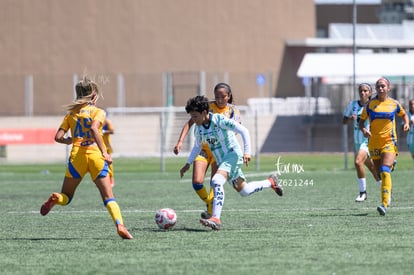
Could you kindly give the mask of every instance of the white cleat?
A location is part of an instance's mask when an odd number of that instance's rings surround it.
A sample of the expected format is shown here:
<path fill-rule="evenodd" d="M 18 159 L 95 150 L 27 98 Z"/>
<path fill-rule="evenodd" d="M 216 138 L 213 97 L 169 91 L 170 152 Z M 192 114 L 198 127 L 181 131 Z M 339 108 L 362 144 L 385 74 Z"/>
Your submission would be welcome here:
<path fill-rule="evenodd" d="M 356 199 L 354 200 L 357 202 L 362 202 L 366 200 L 367 198 L 367 193 L 365 192 L 360 192 L 360 193 Z"/>

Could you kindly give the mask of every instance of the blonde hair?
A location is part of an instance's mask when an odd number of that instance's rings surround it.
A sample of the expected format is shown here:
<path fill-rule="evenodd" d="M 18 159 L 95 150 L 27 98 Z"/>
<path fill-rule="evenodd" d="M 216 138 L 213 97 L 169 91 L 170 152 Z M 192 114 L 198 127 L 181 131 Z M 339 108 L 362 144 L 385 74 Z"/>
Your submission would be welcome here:
<path fill-rule="evenodd" d="M 84 75 L 83 79 L 78 82 L 75 87 L 76 95 L 76 99 L 70 104 L 65 106 L 65 107 L 68 111 L 72 111 L 76 109 L 81 106 L 88 104 L 94 104 L 96 103 L 98 99 L 100 94 L 99 91 L 97 84 L 90 79 L 85 76 Z"/>

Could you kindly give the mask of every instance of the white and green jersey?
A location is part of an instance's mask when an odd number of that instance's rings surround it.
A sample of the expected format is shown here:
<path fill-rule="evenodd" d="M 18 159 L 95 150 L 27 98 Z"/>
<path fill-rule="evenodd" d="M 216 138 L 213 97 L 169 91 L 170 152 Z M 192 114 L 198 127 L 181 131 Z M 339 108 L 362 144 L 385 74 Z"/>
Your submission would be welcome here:
<path fill-rule="evenodd" d="M 407 135 L 407 144 L 410 145 L 414 145 L 414 127 L 411 123 L 410 128 L 410 129 Z M 410 112 L 408 112 L 408 117 L 411 122 L 414 118 L 414 114 Z"/>
<path fill-rule="evenodd" d="M 355 100 L 350 102 L 346 108 L 343 113 L 343 116 L 348 118 L 355 114 L 356 118 L 353 122 L 354 129 L 353 133 L 354 141 L 355 144 L 359 144 L 368 143 L 368 138 L 364 137 L 363 133 L 362 132 L 359 128 L 359 122 L 364 106 L 359 103 L 359 100 Z M 367 119 L 364 126 L 365 128 L 369 129 L 369 120 Z"/>
<path fill-rule="evenodd" d="M 245 127 L 238 122 L 232 119 L 230 119 L 221 114 L 215 113 L 209 113 L 209 120 L 208 124 L 196 125 L 194 129 L 195 142 L 187 162 L 191 164 L 200 152 L 202 147 L 203 142 L 207 143 L 218 165 L 221 163 L 226 155 L 231 152 L 235 152 L 240 156 L 244 156 L 235 134 L 236 133 L 240 134 L 242 138 L 244 146 L 244 154 L 251 154 L 251 144 L 249 132 Z"/>

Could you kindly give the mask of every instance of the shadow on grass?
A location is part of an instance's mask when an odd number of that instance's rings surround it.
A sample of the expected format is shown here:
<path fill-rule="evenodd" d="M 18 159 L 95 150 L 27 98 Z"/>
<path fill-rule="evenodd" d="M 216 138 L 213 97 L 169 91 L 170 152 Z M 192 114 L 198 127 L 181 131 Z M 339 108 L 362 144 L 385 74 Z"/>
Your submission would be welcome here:
<path fill-rule="evenodd" d="M 48 237 L 40 238 L 42 237 L 36 238 L 27 238 L 23 237 L 17 238 L 19 237 L 15 237 L 13 238 L 0 238 L 0 241 L 49 241 L 47 240 L 54 241 L 58 240 L 60 241 L 64 240 L 63 241 L 67 240 L 68 241 L 75 240 L 94 239 L 98 240 L 102 240 L 107 239 L 103 237 L 101 238 L 84 238 L 76 237 L 78 238 L 73 237 L 67 238 L 69 237 Z"/>
<path fill-rule="evenodd" d="M 193 228 L 179 227 L 181 228 L 174 227 L 173 229 L 167 230 L 160 229 L 156 228 L 134 228 L 131 230 L 130 231 L 132 232 L 137 231 L 137 232 L 142 231 L 149 232 L 162 233 L 178 231 L 184 232 L 182 231 L 189 232 L 208 232 L 212 230 L 200 228 Z"/>
<path fill-rule="evenodd" d="M 342 214 L 312 214 L 308 216 L 313 217 L 332 217 L 349 216 L 356 216 L 354 217 L 363 216 L 369 216 L 369 213 L 359 213 L 355 214 L 349 213 L 346 213 Z"/>

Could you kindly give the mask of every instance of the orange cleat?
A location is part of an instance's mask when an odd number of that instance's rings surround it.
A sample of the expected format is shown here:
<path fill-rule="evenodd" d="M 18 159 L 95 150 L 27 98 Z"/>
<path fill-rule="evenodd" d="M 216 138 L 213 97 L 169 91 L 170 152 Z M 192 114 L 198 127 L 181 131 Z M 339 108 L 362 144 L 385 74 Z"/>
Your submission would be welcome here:
<path fill-rule="evenodd" d="M 117 227 L 117 232 L 119 236 L 123 239 L 133 239 L 133 237 L 128 231 L 124 225 L 120 224 L 118 224 Z"/>
<path fill-rule="evenodd" d="M 271 183 L 271 187 L 279 196 L 283 196 L 283 191 L 284 193 L 282 186 L 279 184 L 277 176 L 274 174 L 273 174 L 268 177 L 270 178 L 268 178 Z"/>
<path fill-rule="evenodd" d="M 60 194 L 58 193 L 52 193 L 52 194 L 48 199 L 48 200 L 44 202 L 44 203 L 41 207 L 40 212 L 42 216 L 44 216 L 48 214 L 53 207 L 57 202 L 60 196 Z"/>
<path fill-rule="evenodd" d="M 221 224 L 220 218 L 212 217 L 208 219 L 200 219 L 200 223 L 205 226 L 208 227 L 212 228 L 212 229 L 217 231 L 220 230 Z"/>

